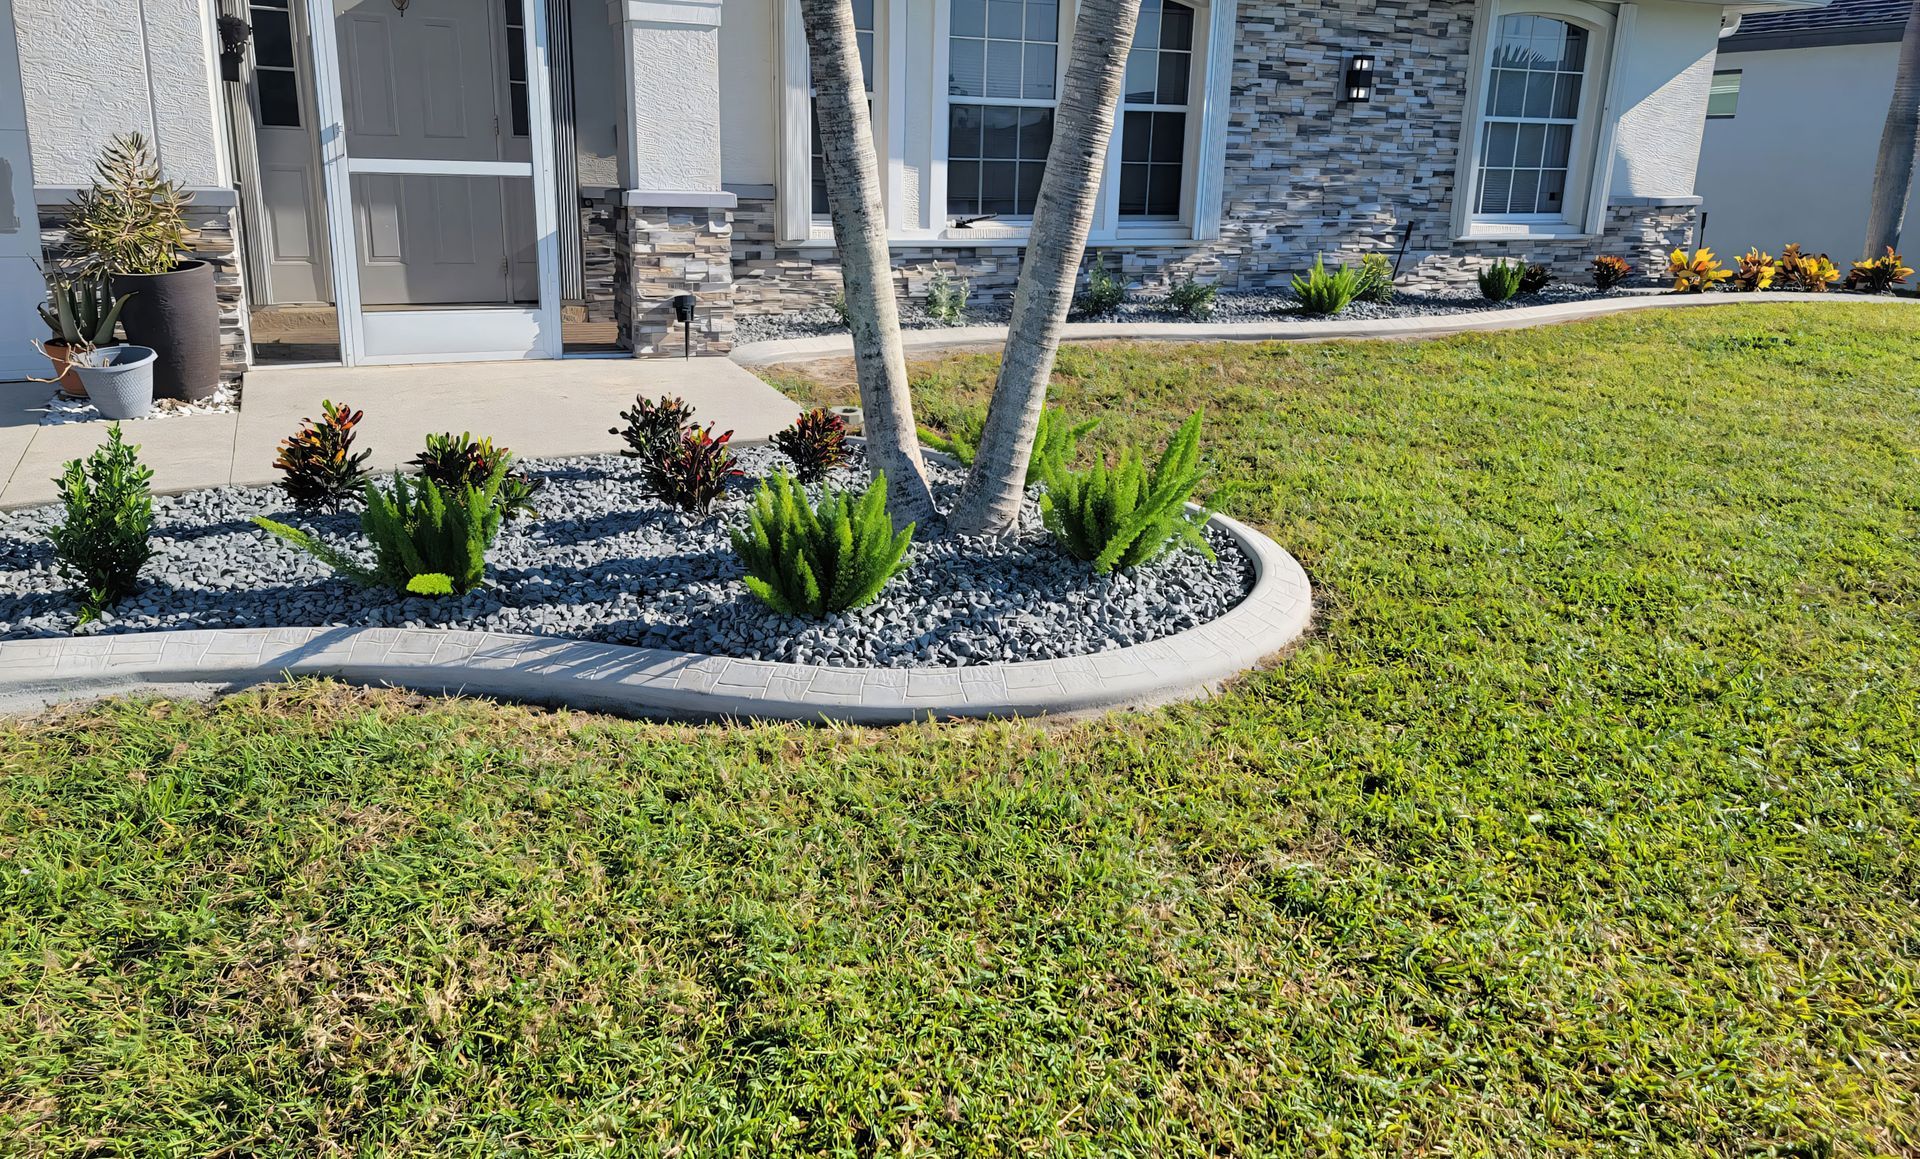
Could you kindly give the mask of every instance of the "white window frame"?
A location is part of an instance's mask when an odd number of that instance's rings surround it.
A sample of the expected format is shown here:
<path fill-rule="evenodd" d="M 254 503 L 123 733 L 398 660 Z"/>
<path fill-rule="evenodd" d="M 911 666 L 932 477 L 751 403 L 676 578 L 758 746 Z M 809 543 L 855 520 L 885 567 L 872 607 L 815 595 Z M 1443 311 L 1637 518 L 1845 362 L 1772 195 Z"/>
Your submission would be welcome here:
<path fill-rule="evenodd" d="M 1452 224 L 1456 242 L 1514 239 L 1582 239 L 1598 236 L 1603 228 L 1612 174 L 1617 115 L 1615 106 L 1635 11 L 1633 3 L 1606 6 L 1577 0 L 1482 0 L 1477 9 L 1467 105 L 1456 164 L 1457 181 Z M 1492 70 L 1492 54 L 1503 16 L 1538 15 L 1579 25 L 1589 32 L 1588 63 L 1570 160 L 1563 214 L 1483 215 L 1475 213 L 1481 178 L 1480 154 L 1487 118 L 1485 108 Z"/>
<path fill-rule="evenodd" d="M 950 5 L 942 0 L 876 0 L 873 122 L 891 241 L 929 244 L 947 248 L 1023 245 L 1029 232 L 1026 220 L 1004 218 L 963 229 L 952 228 L 947 210 L 947 143 L 950 104 L 983 103 L 973 98 L 949 97 Z M 1121 122 L 1109 152 L 1088 245 L 1171 244 L 1218 238 L 1220 232 L 1237 0 L 1182 0 L 1196 10 L 1181 213 L 1178 220 L 1122 219 L 1118 213 Z M 810 86 L 805 31 L 797 0 L 781 0 L 776 236 L 780 245 L 832 246 L 831 224 L 810 214 Z M 910 110 L 920 106 L 906 87 L 909 83 L 927 83 L 931 96 L 923 157 L 908 157 Z M 1063 89 L 1079 4 L 1062 0 L 1056 93 Z M 931 76 L 915 82 L 908 80 L 909 36 L 931 34 Z M 920 174 L 917 220 L 908 220 L 906 188 L 909 168 Z M 991 103 L 1036 104 L 1030 101 L 987 101 Z"/>

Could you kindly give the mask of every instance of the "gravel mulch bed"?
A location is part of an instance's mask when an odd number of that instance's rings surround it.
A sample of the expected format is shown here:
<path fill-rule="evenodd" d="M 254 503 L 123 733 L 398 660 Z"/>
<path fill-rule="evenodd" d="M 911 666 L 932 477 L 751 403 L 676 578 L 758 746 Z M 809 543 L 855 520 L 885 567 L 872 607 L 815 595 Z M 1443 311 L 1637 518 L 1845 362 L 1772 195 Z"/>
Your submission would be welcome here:
<path fill-rule="evenodd" d="M 1030 499 L 1016 533 L 996 538 L 915 540 L 912 566 L 866 608 L 822 621 L 777 616 L 746 592 L 725 532 L 745 521 L 745 501 L 756 479 L 785 461 L 769 447 L 748 447 L 739 452 L 746 475 L 714 518 L 696 523 L 646 497 L 632 464 L 616 456 L 526 462 L 524 468 L 549 480 L 537 498 L 542 517 L 509 523 L 490 553 L 489 584 L 462 597 L 437 599 L 360 589 L 250 523 L 256 513 L 308 527 L 334 543 L 363 549 L 356 515 L 295 517 L 277 488 L 221 488 L 155 499 L 157 553 L 143 572 L 144 588 L 86 633 L 195 628 L 298 626 L 433 626 L 551 635 L 749 658 L 842 666 L 951 666 L 1084 655 L 1161 638 L 1218 617 L 1251 590 L 1252 566 L 1227 536 L 1208 532 L 1217 561 L 1185 547 L 1130 575 L 1098 576 L 1057 548 L 1041 528 L 1037 504 Z M 75 605 L 61 582 L 44 532 L 61 514 L 52 507 L 0 514 L 0 639 L 64 635 L 75 630 Z M 936 491 L 950 502 L 963 478 L 959 471 L 935 465 Z M 858 460 L 838 474 L 842 487 L 865 480 Z"/>
<path fill-rule="evenodd" d="M 1399 293 L 1390 305 L 1354 301 L 1336 318 L 1340 320 L 1372 320 L 1483 312 L 1624 296 L 1627 290 L 1602 291 L 1570 283 L 1555 283 L 1539 292 L 1498 303 L 1488 301 L 1475 290 L 1436 294 Z M 1305 313 L 1290 290 L 1219 293 L 1207 322 L 1313 322 L 1329 320 L 1324 316 Z M 736 323 L 737 344 L 845 333 L 845 328 L 830 307 L 774 314 L 741 316 Z M 1096 318 L 1074 317 L 1073 321 L 1168 323 L 1196 321 L 1171 308 L 1163 297 L 1141 296 L 1127 301 L 1116 312 Z M 964 325 L 1006 324 L 1010 315 L 1010 302 L 970 307 Z M 900 303 L 901 324 L 904 329 L 940 329 L 945 325 L 928 317 L 919 303 Z"/>

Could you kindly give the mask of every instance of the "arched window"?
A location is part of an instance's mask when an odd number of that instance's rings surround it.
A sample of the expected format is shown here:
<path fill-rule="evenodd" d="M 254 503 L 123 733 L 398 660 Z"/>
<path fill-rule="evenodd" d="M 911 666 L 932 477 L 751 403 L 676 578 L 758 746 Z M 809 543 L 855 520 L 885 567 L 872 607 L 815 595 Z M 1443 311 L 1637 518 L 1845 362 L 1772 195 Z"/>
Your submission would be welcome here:
<path fill-rule="evenodd" d="M 1612 17 L 1604 8 L 1571 0 L 1519 0 L 1498 10 L 1490 23 L 1476 98 L 1471 181 L 1467 213 L 1476 234 L 1506 229 L 1552 233 L 1585 228 L 1590 210 L 1589 195 L 1601 160 L 1597 156 Z"/>

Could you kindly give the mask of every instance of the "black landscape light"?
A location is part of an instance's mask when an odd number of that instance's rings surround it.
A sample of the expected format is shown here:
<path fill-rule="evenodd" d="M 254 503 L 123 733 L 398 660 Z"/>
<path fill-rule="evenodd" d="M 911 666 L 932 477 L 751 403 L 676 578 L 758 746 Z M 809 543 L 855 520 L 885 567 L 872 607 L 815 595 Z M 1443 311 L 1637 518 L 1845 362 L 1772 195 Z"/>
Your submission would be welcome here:
<path fill-rule="evenodd" d="M 672 300 L 675 320 L 683 325 L 683 358 L 690 357 L 691 339 L 690 335 L 691 325 L 695 312 L 696 300 L 694 295 L 683 293 L 675 296 Z"/>

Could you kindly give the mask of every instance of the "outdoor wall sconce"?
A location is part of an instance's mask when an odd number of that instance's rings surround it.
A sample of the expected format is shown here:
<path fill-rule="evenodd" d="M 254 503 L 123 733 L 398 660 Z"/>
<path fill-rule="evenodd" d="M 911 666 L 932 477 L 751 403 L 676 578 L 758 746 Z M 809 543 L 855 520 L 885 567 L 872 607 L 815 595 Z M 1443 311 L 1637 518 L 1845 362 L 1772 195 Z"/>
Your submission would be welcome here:
<path fill-rule="evenodd" d="M 222 80 L 236 83 L 242 79 L 241 66 L 251 34 L 250 24 L 238 17 L 230 15 L 221 15 L 216 24 L 221 47 L 219 57 Z"/>
<path fill-rule="evenodd" d="M 392 4 L 398 12 L 403 18 L 409 6 L 410 0 L 392 0 Z"/>
<path fill-rule="evenodd" d="M 696 302 L 694 295 L 683 293 L 674 296 L 672 300 L 675 321 L 683 325 L 683 358 L 690 357 L 691 339 L 690 335 L 691 323 L 694 317 Z"/>
<path fill-rule="evenodd" d="M 1371 101 L 1375 78 L 1375 56 L 1360 53 L 1349 59 L 1345 74 L 1345 100 L 1352 103 L 1364 103 Z"/>

